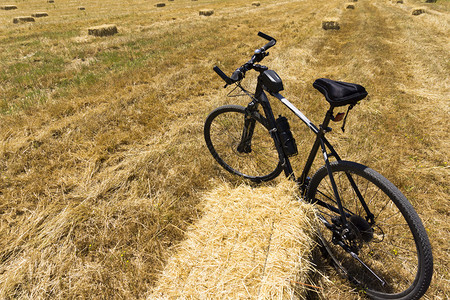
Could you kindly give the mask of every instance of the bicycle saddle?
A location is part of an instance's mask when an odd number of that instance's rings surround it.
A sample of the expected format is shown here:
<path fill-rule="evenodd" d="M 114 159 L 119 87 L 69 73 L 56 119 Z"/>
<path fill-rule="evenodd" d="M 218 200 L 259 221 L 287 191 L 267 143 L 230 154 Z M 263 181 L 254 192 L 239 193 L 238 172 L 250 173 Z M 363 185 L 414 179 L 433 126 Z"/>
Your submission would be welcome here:
<path fill-rule="evenodd" d="M 313 87 L 322 93 L 330 104 L 335 107 L 342 106 L 349 104 L 356 104 L 360 100 L 364 99 L 368 94 L 363 86 L 357 84 L 338 81 L 333 80 L 324 78 L 320 78 L 313 83 Z"/>

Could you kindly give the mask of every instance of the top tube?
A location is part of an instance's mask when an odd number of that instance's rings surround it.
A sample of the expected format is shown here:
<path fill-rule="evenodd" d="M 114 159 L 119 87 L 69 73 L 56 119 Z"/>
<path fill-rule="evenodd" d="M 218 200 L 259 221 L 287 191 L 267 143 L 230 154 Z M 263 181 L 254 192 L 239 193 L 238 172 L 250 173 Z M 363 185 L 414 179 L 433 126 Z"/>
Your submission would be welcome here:
<path fill-rule="evenodd" d="M 290 102 L 280 94 L 278 93 L 274 93 L 271 95 L 275 97 L 278 99 L 284 104 L 297 116 L 316 134 L 320 133 L 319 132 L 319 129 L 299 110 Z"/>

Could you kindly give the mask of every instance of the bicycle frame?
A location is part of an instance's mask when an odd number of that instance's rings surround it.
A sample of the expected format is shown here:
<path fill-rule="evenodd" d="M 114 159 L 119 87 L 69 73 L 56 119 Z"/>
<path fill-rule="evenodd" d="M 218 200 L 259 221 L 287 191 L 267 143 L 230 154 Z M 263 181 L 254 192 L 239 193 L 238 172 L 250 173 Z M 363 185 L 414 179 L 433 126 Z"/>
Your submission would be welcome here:
<path fill-rule="evenodd" d="M 295 106 L 279 93 L 269 93 L 280 101 L 286 106 L 299 118 L 305 123 L 316 136 L 316 138 L 302 172 L 300 178 L 296 179 L 288 156 L 285 154 L 278 136 L 276 123 L 271 106 L 260 80 L 258 80 L 254 98 L 247 108 L 251 111 L 256 111 L 258 103 L 262 105 L 269 129 L 269 132 L 273 139 L 276 147 L 281 164 L 287 177 L 298 182 L 303 195 L 305 194 L 309 181 L 308 175 L 319 149 L 321 149 L 332 187 L 333 191 L 338 207 L 333 207 L 317 199 L 316 204 L 320 205 L 340 215 L 342 224 L 347 225 L 349 214 L 344 211 L 337 187 L 331 171 L 329 158 L 334 157 L 337 161 L 341 161 L 341 159 L 328 140 L 326 139 L 325 134 L 332 130 L 328 126 L 333 117 L 334 106 L 330 106 L 321 125 L 318 127 L 314 124 L 298 109 Z M 359 191 L 351 175 L 347 173 L 347 176 L 367 214 L 367 220 L 370 224 L 374 224 L 374 216 L 370 211 L 363 197 Z M 251 140 L 254 123 L 251 125 L 246 122 L 241 143 L 241 148 L 247 141 Z M 330 152 L 328 154 L 327 147 Z M 254 102 L 256 99 L 256 106 Z"/>

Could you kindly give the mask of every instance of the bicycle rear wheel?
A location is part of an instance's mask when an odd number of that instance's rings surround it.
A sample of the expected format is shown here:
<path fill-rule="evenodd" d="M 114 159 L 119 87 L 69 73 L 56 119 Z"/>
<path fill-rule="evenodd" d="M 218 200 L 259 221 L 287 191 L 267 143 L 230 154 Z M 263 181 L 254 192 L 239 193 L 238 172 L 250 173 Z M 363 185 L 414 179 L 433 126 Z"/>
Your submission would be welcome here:
<path fill-rule="evenodd" d="M 244 107 L 236 105 L 226 105 L 216 109 L 210 113 L 205 122 L 204 129 L 204 135 L 207 147 L 218 163 L 224 168 L 231 173 L 251 180 L 255 182 L 268 181 L 278 176 L 282 169 L 273 140 L 268 131 L 267 121 L 259 113 L 247 113 Z M 254 128 L 251 140 L 247 141 L 245 151 L 238 150 L 238 146 L 242 144 L 245 120 L 254 122 Z"/>
<path fill-rule="evenodd" d="M 324 226 L 320 229 L 321 235 L 321 241 L 335 267 L 352 282 L 362 288 L 365 293 L 374 299 L 419 299 L 427 290 L 431 282 L 433 266 L 431 247 L 425 230 L 419 217 L 409 202 L 399 190 L 383 176 L 371 169 L 356 163 L 345 161 L 331 163 L 332 174 L 337 186 L 338 191 L 353 237 L 343 236 L 344 232 L 339 229 L 340 217 L 337 204 L 325 165 L 318 170 L 311 179 L 307 192 L 308 201 L 317 203 L 319 219 Z M 374 217 L 372 223 L 358 196 L 354 186 L 356 186 Z M 330 225 L 342 234 L 333 233 L 330 229 Z M 355 184 L 350 183 L 350 176 Z"/>

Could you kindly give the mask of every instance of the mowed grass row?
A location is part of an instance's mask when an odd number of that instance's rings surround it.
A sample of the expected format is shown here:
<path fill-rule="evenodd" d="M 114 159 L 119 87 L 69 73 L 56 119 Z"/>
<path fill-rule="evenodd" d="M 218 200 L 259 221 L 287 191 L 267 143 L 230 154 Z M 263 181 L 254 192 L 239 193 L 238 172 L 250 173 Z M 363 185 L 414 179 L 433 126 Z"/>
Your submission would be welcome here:
<path fill-rule="evenodd" d="M 260 30 L 276 37 L 279 42 L 265 62 L 284 79 L 287 96 L 315 122 L 320 122 L 326 103 L 311 86 L 315 78 L 324 77 L 361 83 L 368 88 L 371 98 L 352 110 L 345 135 L 339 134 L 337 126 L 332 137 L 346 158 L 363 162 L 378 170 L 401 187 L 419 211 L 430 234 L 440 267 L 428 297 L 448 295 L 446 235 L 447 229 L 448 166 L 444 157 L 448 157 L 448 133 L 430 127 L 445 120 L 444 98 L 429 94 L 432 89 L 421 83 L 425 78 L 423 70 L 432 65 L 431 78 L 445 78 L 448 74 L 443 33 L 425 25 L 433 21 L 430 14 L 417 19 L 383 1 L 359 3 L 354 11 L 343 11 L 342 1 L 261 1 L 261 7 L 251 7 L 251 1 L 172 1 L 163 8 L 153 7 L 158 1 L 90 1 L 61 1 L 51 7 L 44 1 L 27 1 L 28 9 L 19 7 L 26 3 L 17 0 L 18 11 L 1 11 L 0 58 L 1 101 L 0 144 L 1 165 L 0 174 L 0 297 L 52 297 L 143 298 L 149 293 L 170 254 L 169 249 L 183 239 L 185 229 L 202 214 L 198 204 L 204 191 L 211 189 L 210 177 L 229 177 L 215 164 L 204 145 L 201 127 L 208 112 L 222 103 L 247 104 L 247 99 L 227 99 L 220 80 L 211 69 L 217 63 L 227 74 L 247 60 L 253 50 L 265 42 L 255 35 Z M 305 130 L 291 122 L 294 131 L 301 150 L 296 162 L 299 169 L 307 153 L 312 136 Z M 88 26 L 116 23 L 120 33 L 106 39 L 87 36 Z M 38 19 L 34 24 L 12 24 L 12 16 L 19 15 L 20 8 L 27 13 L 44 10 L 50 17 Z M 322 18 L 339 16 L 343 25 L 339 32 L 324 32 L 321 28 Z M 329 293 L 348 299 L 350 289 L 339 283 L 323 282 Z M 437 95 L 446 95 L 445 86 L 428 79 Z M 211 17 L 200 17 L 198 11 L 204 8 L 215 9 Z M 418 55 L 420 47 L 432 52 L 431 56 Z M 397 42 L 399 36 L 410 43 L 408 48 Z M 413 32 L 418 42 L 407 39 Z M 75 10 L 79 6 L 86 6 L 86 12 Z M 248 82 L 254 82 L 254 76 L 249 75 Z M 415 72 L 414 63 L 422 68 Z M 431 123 L 425 116 L 433 115 Z"/>

